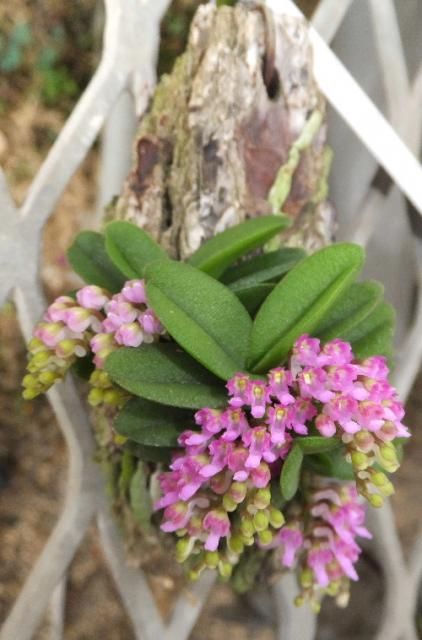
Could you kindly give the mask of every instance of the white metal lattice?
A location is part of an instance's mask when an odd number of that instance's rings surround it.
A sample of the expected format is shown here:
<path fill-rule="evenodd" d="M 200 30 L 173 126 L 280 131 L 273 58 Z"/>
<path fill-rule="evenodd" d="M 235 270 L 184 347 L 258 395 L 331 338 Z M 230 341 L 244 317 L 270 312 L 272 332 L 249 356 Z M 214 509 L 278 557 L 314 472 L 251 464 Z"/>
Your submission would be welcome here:
<path fill-rule="evenodd" d="M 9 194 L 4 176 L 0 174 L 0 263 L 3 275 L 0 285 L 0 303 L 13 290 L 23 334 L 27 339 L 44 306 L 38 275 L 42 229 L 71 176 L 82 161 L 123 91 L 130 90 L 137 100 L 137 114 L 141 113 L 154 83 L 160 19 L 170 0 L 105 0 L 107 16 L 102 60 L 96 73 L 52 148 L 35 180 L 21 209 L 17 210 Z M 52 609 L 51 639 L 60 640 L 63 630 L 64 575 L 92 519 L 96 516 L 104 551 L 137 637 L 143 640 L 186 640 L 212 587 L 213 577 L 207 574 L 188 594 L 181 594 L 169 625 L 164 625 L 142 572 L 126 567 L 122 546 L 108 510 L 99 469 L 92 462 L 93 443 L 87 418 L 72 383 L 68 381 L 48 394 L 70 451 L 66 499 L 62 514 L 40 557 L 36 563 L 0 633 L 0 640 L 30 640 L 50 602 Z M 309 32 L 314 51 L 316 79 L 328 99 L 418 211 L 422 214 L 422 170 L 409 148 L 415 153 L 419 151 L 422 123 L 418 108 L 422 98 L 422 67 L 411 86 L 408 78 L 393 0 L 369 0 L 374 26 L 373 32 L 384 82 L 391 127 L 327 45 L 334 37 L 349 10 L 353 10 L 358 0 L 322 0 L 314 17 L 315 30 Z M 404 561 L 391 509 L 389 505 L 371 515 L 371 525 L 375 534 L 374 553 L 382 560 L 387 588 L 384 617 L 376 640 L 415 640 L 414 621 L 418 588 L 422 575 L 422 535 L 418 536 L 409 564 Z M 278 603 L 278 635 L 285 640 L 311 639 L 315 636 L 316 620 L 308 611 L 292 607 L 293 580 L 287 577 L 274 587 L 274 595 Z M 419 300 L 414 318 L 400 349 L 396 382 L 405 400 L 419 366 L 422 352 L 422 304 Z M 360 216 L 354 219 L 354 240 L 367 244 L 372 236 L 385 197 L 372 187 L 366 196 Z M 291 0 L 267 0 L 277 19 L 286 14 L 294 21 L 301 14 Z M 421 291 L 422 266 L 420 245 L 415 241 L 417 280 Z"/>

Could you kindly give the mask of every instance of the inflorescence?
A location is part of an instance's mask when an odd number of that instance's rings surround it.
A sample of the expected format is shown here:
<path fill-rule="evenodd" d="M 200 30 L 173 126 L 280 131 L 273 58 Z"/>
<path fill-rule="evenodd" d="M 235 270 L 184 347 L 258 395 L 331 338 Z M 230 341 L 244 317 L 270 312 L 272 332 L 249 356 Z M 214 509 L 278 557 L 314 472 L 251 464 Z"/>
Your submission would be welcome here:
<path fill-rule="evenodd" d="M 377 356 L 361 361 L 355 360 L 349 343 L 336 339 L 321 347 L 319 340 L 305 335 L 296 340 L 288 366 L 272 369 L 265 380 L 239 373 L 227 383 L 229 398 L 225 410 L 203 408 L 194 415 L 199 431 L 184 431 L 179 438 L 180 450 L 175 454 L 169 471 L 162 473 L 160 479 L 162 495 L 155 509 L 164 509 L 162 530 L 175 533 L 180 538 L 177 544 L 177 559 L 182 562 L 189 560 L 190 576 L 195 579 L 205 567 L 217 568 L 223 577 L 229 577 L 247 546 L 280 549 L 282 566 L 291 567 L 297 561 L 302 591 L 298 603 L 307 597 L 317 609 L 321 591 L 336 596 L 340 604 L 346 602 L 349 579 L 358 579 L 354 566 L 361 552 L 354 537 L 370 535 L 363 525 L 364 511 L 358 500 L 358 492 L 374 506 L 381 506 L 384 497 L 392 493 L 393 487 L 383 470 L 393 473 L 399 466 L 393 439 L 410 435 L 401 421 L 405 412 L 395 390 L 387 381 L 388 369 L 385 359 Z M 274 503 L 272 481 L 277 478 L 295 439 L 310 434 L 338 438 L 355 473 L 356 486 L 344 484 L 308 493 L 302 497 L 307 509 L 300 517 L 287 518 Z"/>
<path fill-rule="evenodd" d="M 33 337 L 28 345 L 29 359 L 27 367 L 28 373 L 23 380 L 24 398 L 31 399 L 46 391 L 57 381 L 62 380 L 75 361 L 92 353 L 95 368 L 89 381 L 92 387 L 88 400 L 94 406 L 104 403 L 119 407 L 126 397 L 125 393 L 111 382 L 110 378 L 103 369 L 105 359 L 112 351 L 121 346 L 137 347 L 144 343 L 151 343 L 163 332 L 163 328 L 147 303 L 143 280 L 132 280 L 126 282 L 121 292 L 112 295 L 106 290 L 94 285 L 87 285 L 76 292 L 76 299 L 68 296 L 60 296 L 49 306 L 42 321 L 36 326 Z"/>

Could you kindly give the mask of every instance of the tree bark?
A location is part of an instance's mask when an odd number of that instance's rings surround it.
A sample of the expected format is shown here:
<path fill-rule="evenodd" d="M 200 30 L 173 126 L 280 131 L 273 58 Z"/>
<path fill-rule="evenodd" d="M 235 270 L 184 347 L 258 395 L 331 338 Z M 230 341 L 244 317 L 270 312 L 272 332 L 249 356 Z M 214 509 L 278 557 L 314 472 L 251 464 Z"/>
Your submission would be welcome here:
<path fill-rule="evenodd" d="M 156 90 L 148 112 L 140 124 L 136 139 L 134 165 L 121 196 L 111 213 L 111 217 L 133 221 L 147 230 L 175 257 L 184 258 L 197 249 L 203 240 L 247 218 L 263 214 L 282 211 L 295 220 L 285 239 L 289 243 L 313 249 L 329 240 L 333 226 L 332 210 L 326 199 L 326 185 L 330 156 L 326 143 L 325 104 L 312 76 L 312 56 L 305 24 L 288 16 L 275 25 L 271 14 L 261 7 L 216 8 L 210 4 L 200 6 L 193 21 L 186 52 L 177 60 L 173 72 L 162 79 Z M 278 175 L 280 189 L 286 194 L 274 205 L 269 204 L 269 195 Z"/>

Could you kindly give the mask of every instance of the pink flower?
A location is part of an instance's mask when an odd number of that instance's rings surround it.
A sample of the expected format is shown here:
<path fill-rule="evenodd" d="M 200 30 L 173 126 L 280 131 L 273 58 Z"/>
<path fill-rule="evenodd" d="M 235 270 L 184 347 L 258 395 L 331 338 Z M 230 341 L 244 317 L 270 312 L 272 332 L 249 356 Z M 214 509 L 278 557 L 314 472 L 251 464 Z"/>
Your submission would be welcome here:
<path fill-rule="evenodd" d="M 270 427 L 271 437 L 272 444 L 282 444 L 286 442 L 286 428 L 288 428 L 290 422 L 291 412 L 289 409 L 281 405 L 271 406 L 268 412 L 268 423 Z"/>
<path fill-rule="evenodd" d="M 97 286 L 93 285 L 89 285 L 82 288 L 77 292 L 76 297 L 77 301 L 81 307 L 90 310 L 100 310 L 104 308 L 106 304 L 109 300 L 109 296 L 105 290 Z"/>
<path fill-rule="evenodd" d="M 322 587 L 327 587 L 330 582 L 327 571 L 327 565 L 334 559 L 333 553 L 330 549 L 322 547 L 315 547 L 308 552 L 307 559 L 307 563 L 314 571 L 318 584 Z"/>
<path fill-rule="evenodd" d="M 136 304 L 147 304 L 145 289 L 144 280 L 131 280 L 126 282 L 122 290 L 122 297 L 128 302 Z"/>
<path fill-rule="evenodd" d="M 235 408 L 239 408 L 248 403 L 249 377 L 247 374 L 237 373 L 233 378 L 228 381 L 226 386 L 231 397 L 229 404 Z"/>
<path fill-rule="evenodd" d="M 320 434 L 324 437 L 328 438 L 334 436 L 336 432 L 336 427 L 334 421 L 330 417 L 323 414 L 321 414 L 316 417 L 315 421 L 315 425 Z"/>
<path fill-rule="evenodd" d="M 243 411 L 238 408 L 228 408 L 223 413 L 221 417 L 221 424 L 224 430 L 222 437 L 224 441 L 233 441 L 242 436 L 249 427 L 249 424 Z"/>
<path fill-rule="evenodd" d="M 116 342 L 121 345 L 131 347 L 137 347 L 141 345 L 144 339 L 144 335 L 142 330 L 138 323 L 132 322 L 133 323 L 122 324 L 117 330 L 114 337 Z"/>
<path fill-rule="evenodd" d="M 138 320 L 140 324 L 144 330 L 147 334 L 156 335 L 162 333 L 163 329 L 161 324 L 151 309 L 149 309 L 144 312 L 140 314 Z"/>
<path fill-rule="evenodd" d="M 227 537 L 230 532 L 230 521 L 226 512 L 222 509 L 215 509 L 208 512 L 203 521 L 203 527 L 205 530 L 210 532 L 205 543 L 205 549 L 209 551 L 214 551 L 218 548 L 219 542 L 221 537 Z"/>
<path fill-rule="evenodd" d="M 186 502 L 178 501 L 166 507 L 163 517 L 163 522 L 160 527 L 164 532 L 173 532 L 186 527 L 190 517 L 190 511 L 189 506 Z"/>
<path fill-rule="evenodd" d="M 270 395 L 275 396 L 282 405 L 288 405 L 294 402 L 294 397 L 289 390 L 289 388 L 292 384 L 293 378 L 290 371 L 281 367 L 270 370 L 268 375 L 269 381 L 269 391 Z"/>
<path fill-rule="evenodd" d="M 308 367 L 303 369 L 301 373 L 298 376 L 298 381 L 300 392 L 302 398 L 314 398 L 324 403 L 329 401 L 335 394 L 328 387 L 328 376 L 326 372 L 323 368 L 310 368 Z"/>
<path fill-rule="evenodd" d="M 251 381 L 248 386 L 247 399 L 248 403 L 251 407 L 251 413 L 253 417 L 258 419 L 262 418 L 265 414 L 266 408 L 266 404 L 269 398 L 269 393 L 267 387 L 265 383 L 261 381 Z"/>
<path fill-rule="evenodd" d="M 263 459 L 267 462 L 273 462 L 276 458 L 271 447 L 271 438 L 266 426 L 260 426 L 252 428 L 245 432 L 242 438 L 243 443 L 249 448 L 249 454 L 244 465 L 248 469 L 252 469 L 257 468 Z"/>
<path fill-rule="evenodd" d="M 296 554 L 303 544 L 304 538 L 302 533 L 297 526 L 283 526 L 277 536 L 277 540 L 282 544 L 283 551 L 282 560 L 282 564 L 290 569 L 294 565 Z"/>
<path fill-rule="evenodd" d="M 292 358 L 297 365 L 311 367 L 318 366 L 320 362 L 319 353 L 320 355 L 320 342 L 317 338 L 312 338 L 307 335 L 304 335 L 296 340 L 292 352 Z"/>

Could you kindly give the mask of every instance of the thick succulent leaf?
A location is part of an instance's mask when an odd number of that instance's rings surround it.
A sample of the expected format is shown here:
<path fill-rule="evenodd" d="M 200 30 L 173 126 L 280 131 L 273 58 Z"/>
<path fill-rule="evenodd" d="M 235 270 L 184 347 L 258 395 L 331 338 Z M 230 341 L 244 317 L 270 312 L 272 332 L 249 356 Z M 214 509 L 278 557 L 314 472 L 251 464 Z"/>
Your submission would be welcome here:
<path fill-rule="evenodd" d="M 118 433 L 139 444 L 151 447 L 178 447 L 178 437 L 183 430 L 193 427 L 192 412 L 189 412 L 155 403 L 141 398 L 133 398 L 127 402 L 114 421 L 114 428 Z"/>
<path fill-rule="evenodd" d="M 298 489 L 301 471 L 304 455 L 299 444 L 295 443 L 289 453 L 283 464 L 280 479 L 280 486 L 283 497 L 287 500 L 291 500 L 295 495 Z"/>
<path fill-rule="evenodd" d="M 354 354 L 358 358 L 364 358 L 375 355 L 382 355 L 387 357 L 391 357 L 393 350 L 393 340 L 395 320 L 395 312 L 392 306 L 385 302 L 378 304 L 372 312 L 360 323 L 348 332 L 345 332 L 344 339 L 351 342 Z"/>
<path fill-rule="evenodd" d="M 315 331 L 315 335 L 319 337 L 325 342 L 337 338 L 342 338 L 362 322 L 371 312 L 382 299 L 384 288 L 381 283 L 373 281 L 354 283 L 349 287 L 338 301 L 334 308 L 329 312 Z"/>
<path fill-rule="evenodd" d="M 223 231 L 204 243 L 189 259 L 189 263 L 199 269 L 217 278 L 233 263 L 243 255 L 263 245 L 291 223 L 287 217 L 278 216 L 264 216 L 252 219 Z"/>
<path fill-rule="evenodd" d="M 240 370 L 244 368 L 252 323 L 248 312 L 235 295 L 227 287 L 208 275 L 189 265 L 166 260 L 153 263 L 147 267 L 146 276 L 148 302 L 168 332 L 174 339 L 181 346 L 205 367 L 222 379 L 227 380 Z"/>
<path fill-rule="evenodd" d="M 108 256 L 105 247 L 105 241 L 102 235 L 93 231 L 82 231 L 76 238 L 67 253 L 69 261 L 75 271 L 86 283 L 96 285 L 104 288 L 114 293 L 120 291 L 125 281 L 123 273 L 117 269 Z"/>
<path fill-rule="evenodd" d="M 350 481 L 354 479 L 354 474 L 352 465 L 345 460 L 343 448 L 338 448 L 332 451 L 318 454 L 319 455 L 306 456 L 305 461 L 305 465 L 320 475 L 326 477 L 333 477 L 341 480 Z"/>
<path fill-rule="evenodd" d="M 343 444 L 340 439 L 334 437 L 330 438 L 319 436 L 298 437 L 295 441 L 299 446 L 305 455 L 314 454 L 330 451 L 339 447 Z"/>
<path fill-rule="evenodd" d="M 122 387 L 133 394 L 161 404 L 178 407 L 190 408 L 213 407 L 223 406 L 227 399 L 224 387 L 221 382 L 175 345 L 171 343 L 144 345 L 138 348 L 121 348 L 110 354 L 106 361 L 105 368 L 113 380 Z"/>
<path fill-rule="evenodd" d="M 271 283 L 265 283 L 249 286 L 241 286 L 237 287 L 237 282 L 232 285 L 229 285 L 230 290 L 236 295 L 252 317 L 255 314 L 265 299 L 273 289 L 275 285 Z"/>
<path fill-rule="evenodd" d="M 221 278 L 222 282 L 239 286 L 249 286 L 267 282 L 276 282 L 301 260 L 307 255 L 303 249 L 286 247 L 281 249 L 260 255 L 244 261 L 237 265 L 230 268 L 225 271 Z"/>
<path fill-rule="evenodd" d="M 292 347 L 295 340 L 304 333 L 312 334 L 346 289 L 350 285 L 362 266 L 364 256 L 361 248 L 356 245 L 344 243 L 330 246 L 319 251 L 299 262 L 272 291 L 260 308 L 253 325 L 248 367 L 256 372 L 264 371 L 281 363 Z"/>
<path fill-rule="evenodd" d="M 130 502 L 135 519 L 143 530 L 146 531 L 150 530 L 151 526 L 151 518 L 153 509 L 150 494 L 148 490 L 146 471 L 144 463 L 140 462 L 135 473 L 132 478 L 130 485 Z"/>
<path fill-rule="evenodd" d="M 105 245 L 108 256 L 116 266 L 128 279 L 143 278 L 145 266 L 155 260 L 165 259 L 167 255 L 163 249 L 151 238 L 151 236 L 134 224 L 123 221 L 114 221 L 106 225 L 105 230 Z"/>

